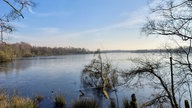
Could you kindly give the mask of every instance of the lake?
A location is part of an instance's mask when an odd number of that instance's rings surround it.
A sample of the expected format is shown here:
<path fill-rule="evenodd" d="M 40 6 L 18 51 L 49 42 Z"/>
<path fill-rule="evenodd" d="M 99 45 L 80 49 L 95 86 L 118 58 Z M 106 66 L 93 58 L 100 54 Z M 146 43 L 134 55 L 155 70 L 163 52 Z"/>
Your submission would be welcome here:
<path fill-rule="evenodd" d="M 0 88 L 4 89 L 10 94 L 16 93 L 19 95 L 26 97 L 34 97 L 41 94 L 44 98 L 40 104 L 40 108 L 54 108 L 53 100 L 54 94 L 61 93 L 65 95 L 67 102 L 67 107 L 69 107 L 71 100 L 77 99 L 79 96 L 79 90 L 83 88 L 80 79 L 81 73 L 84 68 L 84 66 L 89 64 L 94 57 L 94 54 L 83 54 L 81 55 L 73 55 L 55 56 L 41 57 L 21 58 L 14 61 L 10 63 L 1 64 L 0 73 Z M 104 53 L 101 58 L 109 60 L 116 68 L 122 69 L 129 69 L 131 66 L 131 62 L 127 59 L 135 57 L 157 57 L 158 54 L 153 54 L 149 53 L 145 54 L 139 53 Z M 139 104 L 140 103 L 144 102 L 144 98 L 148 98 L 146 97 L 150 95 L 149 90 L 136 91 L 125 87 L 119 87 L 117 91 L 119 99 L 120 100 L 126 97 L 129 99 L 132 93 L 137 92 L 136 96 L 138 97 Z M 94 94 L 89 93 L 85 96 L 99 98 L 100 102 L 99 102 L 102 106 L 106 106 L 107 102 L 104 97 L 99 97 Z M 112 97 L 116 95 L 111 94 Z"/>

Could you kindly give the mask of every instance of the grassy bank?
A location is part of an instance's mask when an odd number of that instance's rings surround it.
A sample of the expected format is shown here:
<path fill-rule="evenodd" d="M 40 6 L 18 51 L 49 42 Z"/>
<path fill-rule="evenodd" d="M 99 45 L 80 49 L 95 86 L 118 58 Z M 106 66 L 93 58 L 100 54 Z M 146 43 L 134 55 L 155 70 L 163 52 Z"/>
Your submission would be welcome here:
<path fill-rule="evenodd" d="M 16 95 L 10 96 L 6 94 L 7 93 L 1 91 L 0 94 L 0 108 L 38 108 L 39 104 L 43 99 L 43 96 L 37 96 L 34 98 L 29 98 L 23 97 Z M 75 99 L 70 102 L 67 103 L 64 95 L 62 94 L 58 94 L 54 96 L 53 100 L 54 108 L 66 108 L 66 105 L 70 106 L 70 108 L 102 108 L 102 106 L 100 106 L 94 98 L 80 97 L 82 98 Z M 129 103 L 127 99 L 126 102 L 124 100 L 122 104 L 123 106 L 123 108 L 137 108 L 137 105 L 134 105 L 134 107 L 132 107 L 132 100 L 129 105 Z M 113 101 L 111 101 L 111 102 L 108 106 L 108 108 L 118 108 L 115 102 Z M 136 102 L 136 97 L 135 100 Z M 110 99 L 108 100 L 110 101 Z"/>
<path fill-rule="evenodd" d="M 5 95 L 0 95 L 0 108 L 37 108 L 37 106 L 36 102 L 29 98 L 26 98 L 17 96 L 9 97 Z"/>

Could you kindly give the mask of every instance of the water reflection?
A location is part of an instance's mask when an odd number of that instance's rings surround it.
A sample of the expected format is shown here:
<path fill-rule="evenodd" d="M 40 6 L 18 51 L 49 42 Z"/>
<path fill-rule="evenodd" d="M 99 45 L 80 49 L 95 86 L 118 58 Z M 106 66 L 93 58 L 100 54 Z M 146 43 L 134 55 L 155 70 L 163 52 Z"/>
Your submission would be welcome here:
<path fill-rule="evenodd" d="M 82 84 L 83 87 L 86 87 L 81 89 L 81 91 L 86 95 L 80 96 L 80 98 L 89 97 L 87 98 L 92 98 L 96 99 L 96 100 L 100 106 L 104 107 L 102 108 L 107 108 L 109 105 L 111 101 L 115 101 L 113 102 L 117 105 L 119 103 L 118 96 L 116 93 L 117 93 L 117 90 L 107 90 L 108 96 L 109 94 L 110 99 L 107 99 L 104 97 L 102 89 L 94 88 L 85 88 L 88 87 Z"/>
<path fill-rule="evenodd" d="M 0 73 L 5 73 L 6 74 L 10 72 L 18 72 L 23 71 L 30 67 L 31 67 L 32 63 L 32 61 L 30 60 L 15 60 L 12 62 L 0 64 Z"/>

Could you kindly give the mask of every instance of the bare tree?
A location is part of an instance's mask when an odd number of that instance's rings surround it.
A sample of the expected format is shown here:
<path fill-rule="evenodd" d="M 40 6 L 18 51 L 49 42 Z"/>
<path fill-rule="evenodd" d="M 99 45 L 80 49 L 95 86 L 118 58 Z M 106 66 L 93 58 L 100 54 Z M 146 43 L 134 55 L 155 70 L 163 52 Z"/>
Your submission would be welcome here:
<path fill-rule="evenodd" d="M 26 8 L 28 8 L 32 6 L 35 6 L 35 3 L 30 0 L 2 0 L 2 2 L 10 7 L 10 11 L 7 13 L 3 13 L 0 17 L 0 28 L 1 36 L 0 41 L 2 42 L 4 41 L 3 36 L 3 32 L 7 32 L 9 33 L 13 31 L 14 31 L 14 27 L 11 25 L 10 24 L 11 21 L 21 18 L 24 18 L 24 14 L 23 16 L 22 11 Z"/>
<path fill-rule="evenodd" d="M 126 82 L 128 82 L 129 86 L 131 86 L 135 87 L 148 85 L 155 90 L 157 90 L 157 92 L 150 93 L 152 94 L 152 98 L 147 102 L 142 105 L 143 108 L 147 106 L 155 106 L 155 105 L 159 107 L 168 106 L 174 108 L 179 108 L 180 106 L 179 102 L 176 97 L 177 96 L 175 95 L 180 96 L 180 91 L 182 91 L 182 88 L 184 84 L 183 77 L 184 76 L 180 76 L 180 71 L 173 71 L 172 58 L 171 56 L 170 59 L 170 63 L 168 66 L 164 60 L 154 60 L 135 58 L 136 59 L 131 59 L 132 62 L 136 63 L 137 67 L 132 69 L 127 72 L 124 73 L 123 77 L 124 77 Z"/>
<path fill-rule="evenodd" d="M 116 87 L 120 84 L 118 79 L 119 77 L 119 71 L 118 69 L 113 67 L 111 63 L 107 60 L 103 60 L 99 49 L 98 51 L 94 53 L 99 55 L 94 59 L 93 59 L 89 65 L 86 65 L 82 72 L 81 78 L 81 82 L 85 90 L 86 89 L 90 89 L 90 88 L 97 91 L 97 95 L 100 95 L 101 92 L 105 98 L 110 100 L 112 105 L 114 102 L 114 101 L 110 96 L 111 93 L 114 92 L 116 97 L 116 100 L 117 108 L 119 108 L 119 101 L 117 93 L 117 89 Z"/>
<path fill-rule="evenodd" d="M 180 103 L 181 99 L 176 98 L 176 94 L 180 95 L 181 97 L 184 93 L 185 94 L 189 95 L 192 106 L 192 99 L 191 86 L 190 88 L 191 83 L 192 73 L 191 60 L 192 28 L 192 0 L 151 0 L 155 3 L 151 6 L 151 14 L 147 19 L 147 23 L 143 26 L 142 31 L 148 35 L 157 35 L 175 37 L 179 37 L 189 45 L 187 46 L 183 46 L 179 44 L 176 42 L 180 48 L 180 49 L 179 53 L 175 54 L 173 54 L 175 55 L 170 57 L 170 71 L 168 71 L 170 77 L 169 77 L 167 81 L 167 76 L 164 76 L 167 74 L 160 74 L 158 73 L 159 63 L 155 63 L 139 61 L 139 64 L 143 64 L 143 66 L 137 68 L 130 72 L 132 72 L 133 73 L 128 72 L 131 77 L 132 74 L 134 78 L 136 74 L 138 79 L 141 76 L 146 75 L 146 74 L 154 77 L 158 80 L 160 85 L 163 89 L 164 93 L 164 95 L 159 95 L 157 99 L 160 100 L 168 99 L 172 107 L 175 108 L 181 107 L 179 103 Z M 185 88 L 183 89 L 181 91 L 181 88 Z"/>
<path fill-rule="evenodd" d="M 107 93 L 106 91 L 111 89 L 115 89 L 115 88 L 118 84 L 118 71 L 117 69 L 112 67 L 111 63 L 107 61 L 104 61 L 101 56 L 100 52 L 99 51 L 98 58 L 92 60 L 90 64 L 85 66 L 85 67 L 82 73 L 81 80 L 84 86 L 84 87 L 89 88 L 95 88 L 99 90 L 101 89 L 104 93 L 104 96 L 106 96 L 106 98 L 109 98 L 108 94 L 105 95 L 105 91 Z"/>
<path fill-rule="evenodd" d="M 148 17 L 148 21 L 144 26 L 142 29 L 142 31 L 146 33 L 148 35 L 153 35 L 153 34 L 165 36 L 177 37 L 181 37 L 181 39 L 187 43 L 190 43 L 187 45 L 189 46 L 185 48 L 181 46 L 182 52 L 186 54 L 186 56 L 185 60 L 179 61 L 179 63 L 187 66 L 190 72 L 191 71 L 192 73 L 192 70 L 190 58 L 191 47 L 192 31 L 192 1 L 190 0 L 176 0 L 178 1 L 170 0 L 160 0 L 158 1 L 162 1 L 155 5 L 157 6 L 151 8 L 152 16 L 155 16 L 155 18 L 153 17 Z M 156 1 L 158 0 L 153 0 Z"/>

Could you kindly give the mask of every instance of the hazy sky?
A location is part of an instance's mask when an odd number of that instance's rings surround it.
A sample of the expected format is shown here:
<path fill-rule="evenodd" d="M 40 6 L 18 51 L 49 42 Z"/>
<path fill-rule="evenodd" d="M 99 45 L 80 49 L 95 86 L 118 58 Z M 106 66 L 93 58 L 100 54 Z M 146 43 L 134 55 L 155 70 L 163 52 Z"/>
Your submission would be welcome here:
<path fill-rule="evenodd" d="M 79 47 L 83 47 L 92 50 L 98 49 L 98 48 L 107 50 L 114 49 L 119 49 L 123 50 L 130 49 L 150 49 L 159 48 L 164 41 L 159 38 L 151 36 L 148 37 L 141 33 L 141 28 L 145 22 L 146 17 L 148 14 L 148 0 L 34 0 L 37 4 L 37 6 L 25 12 L 24 13 L 25 18 L 18 21 L 14 22 L 15 27 L 16 25 L 17 30 L 11 34 L 8 34 L 7 41 L 10 42 L 18 42 L 22 41 L 27 42 L 33 45 L 40 46 L 63 47 L 70 46 Z"/>

